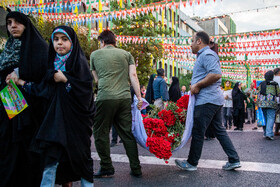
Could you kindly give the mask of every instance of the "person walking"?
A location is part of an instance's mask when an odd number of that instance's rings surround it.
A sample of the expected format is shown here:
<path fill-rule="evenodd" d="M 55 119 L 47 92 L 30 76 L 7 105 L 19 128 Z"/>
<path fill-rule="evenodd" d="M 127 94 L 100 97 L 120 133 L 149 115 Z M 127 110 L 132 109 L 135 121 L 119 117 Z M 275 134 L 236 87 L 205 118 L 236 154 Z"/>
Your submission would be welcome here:
<path fill-rule="evenodd" d="M 231 129 L 232 125 L 232 111 L 233 107 L 232 96 L 232 90 L 230 81 L 227 80 L 225 83 L 225 87 L 223 91 L 223 95 L 225 100 L 225 103 L 223 109 L 224 125 L 226 129 Z"/>
<path fill-rule="evenodd" d="M 40 185 L 41 177 L 40 162 L 39 155 L 35 154 L 30 151 L 30 145 L 40 125 L 44 115 L 44 110 L 45 100 L 29 94 L 20 86 L 18 87 L 28 104 L 28 107 L 16 116 L 11 119 L 9 119 L 1 99 L 0 102 L 0 186 L 23 186 L 36 187 Z M 46 72 L 47 66 L 48 45 L 47 44 L 41 35 L 25 14 L 18 12 L 9 12 L 6 17 L 6 26 L 9 38 L 8 39 L 2 53 L 0 55 L 0 90 L 4 89 L 10 82 L 12 79 L 16 84 L 20 85 L 19 78 L 38 83 L 42 80 Z"/>
<path fill-rule="evenodd" d="M 233 130 L 243 130 L 243 126 L 245 118 L 245 111 L 246 105 L 245 100 L 246 102 L 246 97 L 244 93 L 243 93 L 241 89 L 242 87 L 242 83 L 238 82 L 237 82 L 234 87 L 232 91 L 233 109 L 233 119 L 234 125 L 237 127 Z"/>
<path fill-rule="evenodd" d="M 177 102 L 177 100 L 181 97 L 181 93 L 179 85 L 179 79 L 176 77 L 172 77 L 172 82 L 168 92 L 169 94 L 170 101 Z"/>
<path fill-rule="evenodd" d="M 222 118 L 221 109 L 224 101 L 222 92 L 220 88 L 222 74 L 219 59 L 216 53 L 209 48 L 209 37 L 207 33 L 200 31 L 193 35 L 191 47 L 194 54 L 197 54 L 197 60 L 194 65 L 193 74 L 191 82 L 191 93 L 195 94 L 196 100 L 194 111 L 194 125 L 192 131 L 192 137 L 190 150 L 188 160 L 180 160 L 176 159 L 175 162 L 178 167 L 184 170 L 191 171 L 197 170 L 198 161 L 200 160 L 203 145 L 205 132 L 208 126 L 212 126 L 217 138 L 228 157 L 228 161 L 222 168 L 225 170 L 232 170 L 241 167 L 239 157 L 225 129 L 222 124 Z"/>
<path fill-rule="evenodd" d="M 273 128 L 275 119 L 275 115 L 278 105 L 277 107 L 277 102 L 276 98 L 278 97 L 280 93 L 279 86 L 277 82 L 273 81 L 274 76 L 274 72 L 270 70 L 264 74 L 265 81 L 261 82 L 260 86 L 258 88 L 258 105 L 262 110 L 264 115 L 265 121 L 266 126 L 263 126 L 264 136 L 265 138 L 269 140 L 273 140 L 274 138 Z"/>
<path fill-rule="evenodd" d="M 274 71 L 274 76 L 273 80 L 278 83 L 279 87 L 280 85 L 280 68 L 275 68 Z M 275 123 L 275 131 L 274 135 L 276 136 L 280 136 L 279 130 L 280 128 L 280 123 L 276 122 Z M 277 114 L 280 115 L 280 106 L 279 102 L 280 103 L 278 99 L 278 108 L 276 112 L 276 116 Z"/>
<path fill-rule="evenodd" d="M 156 74 L 152 74 L 149 79 L 149 80 L 145 96 L 146 101 L 147 100 L 150 105 L 153 105 L 154 103 L 154 94 L 153 87 L 153 83 L 156 77 Z M 151 110 L 153 109 L 149 106 L 147 106 L 146 111 L 146 113 L 149 113 L 150 109 Z"/>
<path fill-rule="evenodd" d="M 155 100 L 154 105 L 161 110 L 164 108 L 164 102 L 167 102 L 169 99 L 169 95 L 168 93 L 166 81 L 164 80 L 165 76 L 165 74 L 164 69 L 161 68 L 157 70 L 157 78 L 155 79 L 153 83 L 154 97 Z"/>
<path fill-rule="evenodd" d="M 36 136 L 36 151 L 41 154 L 44 169 L 41 183 L 41 187 L 55 186 L 55 183 L 62 184 L 66 184 L 73 181 L 81 180 L 81 187 L 93 187 L 93 162 L 90 149 L 91 145 L 92 121 L 94 114 L 93 79 L 88 63 L 79 43 L 78 38 L 75 32 L 71 27 L 65 26 L 58 26 L 53 30 L 50 41 L 48 60 L 48 67 L 46 75 L 42 82 L 38 85 L 25 83 L 25 88 L 31 94 L 37 94 L 48 99 L 48 108 L 43 121 Z"/>
<path fill-rule="evenodd" d="M 253 107 L 252 116 L 252 123 L 255 123 L 256 117 L 255 102 L 256 101 L 254 101 L 257 95 L 257 91 L 255 87 L 255 83 L 253 81 L 250 85 L 250 88 L 245 89 L 245 93 L 247 94 L 247 93 L 251 94 L 249 96 L 253 101 L 253 105 L 252 109 Z"/>
<path fill-rule="evenodd" d="M 246 106 L 245 113 L 247 110 L 248 117 L 248 121 L 244 124 L 252 124 L 253 122 L 253 115 L 254 117 L 253 110 L 254 112 L 253 107 L 254 106 L 253 103 L 254 102 L 252 97 L 250 97 L 250 93 L 248 91 L 247 93 Z"/>
<path fill-rule="evenodd" d="M 128 52 L 124 50 L 116 48 L 116 35 L 111 31 L 105 29 L 98 37 L 102 48 L 91 53 L 90 60 L 91 69 L 95 80 L 98 84 L 98 92 L 96 102 L 97 111 L 94 119 L 93 132 L 97 152 L 101 160 L 100 163 L 100 168 L 98 172 L 94 174 L 94 177 L 112 176 L 115 172 L 110 155 L 110 150 L 109 133 L 111 124 L 114 124 L 118 134 L 123 142 L 126 153 L 129 159 L 131 171 L 130 174 L 136 177 L 141 177 L 142 175 L 137 146 L 136 141 L 131 130 L 132 125 L 131 104 L 131 97 L 129 79 L 134 90 L 138 100 L 138 109 L 141 109 L 142 104 L 139 81 L 137 76 L 135 63 L 132 55 Z"/>

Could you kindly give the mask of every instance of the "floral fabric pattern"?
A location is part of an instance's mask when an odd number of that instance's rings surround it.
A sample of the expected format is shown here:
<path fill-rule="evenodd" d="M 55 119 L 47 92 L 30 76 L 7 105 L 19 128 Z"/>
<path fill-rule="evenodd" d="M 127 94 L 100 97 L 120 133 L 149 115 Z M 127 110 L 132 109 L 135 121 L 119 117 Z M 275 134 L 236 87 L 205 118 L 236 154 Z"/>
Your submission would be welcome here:
<path fill-rule="evenodd" d="M 279 95 L 280 93 L 279 86 L 269 85 L 267 85 L 266 90 L 267 95 L 266 96 L 259 93 L 258 96 L 258 106 L 261 108 L 268 108 L 277 109 L 277 99 L 276 101 L 277 95 Z M 259 86 L 258 90 L 262 89 Z"/>

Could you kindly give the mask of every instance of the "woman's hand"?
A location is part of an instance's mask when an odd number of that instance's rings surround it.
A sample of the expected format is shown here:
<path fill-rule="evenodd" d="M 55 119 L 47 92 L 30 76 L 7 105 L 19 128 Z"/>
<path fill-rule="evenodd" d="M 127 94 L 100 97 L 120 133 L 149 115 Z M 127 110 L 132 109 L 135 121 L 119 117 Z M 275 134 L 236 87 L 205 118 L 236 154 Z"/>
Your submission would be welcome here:
<path fill-rule="evenodd" d="M 57 70 L 59 71 L 54 74 L 54 78 L 55 82 L 61 82 L 66 83 L 68 79 L 66 77 L 60 70 Z"/>
<path fill-rule="evenodd" d="M 16 73 L 15 72 L 14 70 L 13 72 L 7 75 L 6 79 L 6 83 L 9 84 L 11 79 L 12 80 L 13 80 L 14 83 L 17 83 L 19 79 Z"/>
<path fill-rule="evenodd" d="M 24 86 L 25 82 L 25 81 L 21 79 L 17 79 L 19 80 L 16 82 L 17 85 Z"/>

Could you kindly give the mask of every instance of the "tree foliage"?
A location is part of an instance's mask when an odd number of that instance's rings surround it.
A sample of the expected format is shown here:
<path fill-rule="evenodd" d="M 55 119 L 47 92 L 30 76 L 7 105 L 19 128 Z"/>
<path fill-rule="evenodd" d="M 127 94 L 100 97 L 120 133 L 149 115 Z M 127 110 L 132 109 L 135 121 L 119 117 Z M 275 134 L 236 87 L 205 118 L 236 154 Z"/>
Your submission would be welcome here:
<path fill-rule="evenodd" d="M 192 77 L 193 72 L 192 74 L 192 72 L 185 75 L 181 74 L 179 76 L 180 89 L 182 86 L 186 86 L 186 91 L 189 91 L 190 89 L 190 85 Z"/>
<path fill-rule="evenodd" d="M 139 44 L 138 42 L 134 43 L 121 43 L 118 47 L 130 52 L 134 58 L 137 68 L 137 72 L 139 80 L 141 85 L 147 85 L 149 76 L 155 72 L 155 68 L 153 68 L 152 63 L 153 61 L 156 62 L 162 58 L 164 54 L 164 49 L 161 42 L 150 39 L 149 41 Z M 158 23 L 152 13 L 151 13 L 143 15 L 141 13 L 140 15 L 130 16 L 124 19 L 123 18 L 119 19 L 113 20 L 113 24 L 116 26 L 111 30 L 117 35 L 142 36 L 147 36 L 145 37 L 151 36 L 155 37 L 156 36 L 160 36 L 163 34 L 170 35 L 171 31 L 167 31 L 160 26 L 158 26 L 159 22 Z M 138 7 L 153 1 L 141 0 L 143 1 L 136 1 L 134 6 Z M 110 2 L 110 6 L 114 9 L 120 8 L 116 0 Z M 124 3 L 124 7 L 128 7 L 128 3 Z"/>

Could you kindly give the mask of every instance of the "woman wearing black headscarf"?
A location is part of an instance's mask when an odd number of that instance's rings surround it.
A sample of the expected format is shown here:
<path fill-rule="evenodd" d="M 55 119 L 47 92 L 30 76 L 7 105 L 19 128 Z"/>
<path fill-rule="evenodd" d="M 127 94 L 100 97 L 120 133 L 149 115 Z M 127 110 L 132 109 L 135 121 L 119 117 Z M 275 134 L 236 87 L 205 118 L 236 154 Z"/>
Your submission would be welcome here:
<path fill-rule="evenodd" d="M 172 81 L 171 85 L 169 89 L 169 97 L 170 101 L 177 102 L 177 100 L 181 97 L 181 93 L 179 83 L 179 79 L 176 77 L 172 77 Z"/>
<path fill-rule="evenodd" d="M 275 114 L 277 108 L 277 104 L 276 97 L 278 97 L 280 93 L 279 88 L 279 86 L 277 82 L 273 81 L 274 76 L 274 72 L 272 71 L 268 71 L 265 75 L 265 81 L 262 82 L 258 88 L 259 93 L 258 96 L 258 106 L 262 109 L 264 116 L 266 124 L 267 125 L 263 127 L 264 132 L 264 136 L 269 140 L 273 140 L 274 139 L 273 126 L 274 126 Z"/>
<path fill-rule="evenodd" d="M 45 78 L 41 85 L 40 95 L 48 99 L 49 105 L 45 117 L 36 137 L 37 142 L 37 151 L 43 155 L 44 165 L 44 171 L 41 186 L 50 185 L 50 181 L 53 186 L 56 179 L 57 183 L 62 184 L 73 181 L 82 180 L 82 186 L 86 186 L 85 183 L 92 186 L 93 180 L 93 162 L 90 149 L 91 143 L 90 138 L 92 134 L 92 122 L 94 113 L 93 90 L 93 78 L 86 58 L 80 46 L 76 33 L 72 28 L 65 26 L 59 26 L 54 29 L 50 42 L 48 61 L 48 70 Z M 31 87 L 29 92 L 33 92 L 37 88 Z"/>
<path fill-rule="evenodd" d="M 10 120 L 9 120 L 5 110 L 1 101 L 0 102 L 0 186 L 37 186 L 40 184 L 41 176 L 37 156 L 29 151 L 30 142 L 34 136 L 41 122 L 43 115 L 42 108 L 43 100 L 28 94 L 20 87 L 19 88 L 28 103 L 27 108 L 19 114 Z M 33 82 L 40 82 L 45 74 L 47 65 L 47 59 L 48 47 L 45 41 L 26 15 L 18 12 L 9 12 L 6 17 L 6 25 L 9 37 L 3 51 L 0 56 L 0 91 L 12 80 L 16 83 L 18 83 L 18 78 Z"/>
<path fill-rule="evenodd" d="M 243 93 L 241 89 L 243 83 L 237 82 L 234 87 L 232 91 L 233 109 L 233 119 L 234 125 L 237 127 L 233 130 L 243 130 L 243 125 L 245 117 L 245 103 L 246 97 L 244 93 Z"/>
<path fill-rule="evenodd" d="M 152 74 L 150 77 L 147 88 L 146 93 L 145 99 L 150 103 L 148 104 L 153 104 L 154 102 L 154 98 L 153 83 L 156 76 L 156 74 Z M 151 110 L 151 107 L 148 106 L 146 109 L 147 113 Z"/>

